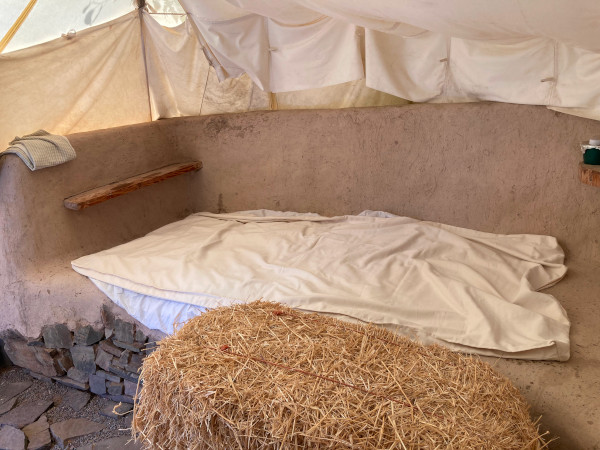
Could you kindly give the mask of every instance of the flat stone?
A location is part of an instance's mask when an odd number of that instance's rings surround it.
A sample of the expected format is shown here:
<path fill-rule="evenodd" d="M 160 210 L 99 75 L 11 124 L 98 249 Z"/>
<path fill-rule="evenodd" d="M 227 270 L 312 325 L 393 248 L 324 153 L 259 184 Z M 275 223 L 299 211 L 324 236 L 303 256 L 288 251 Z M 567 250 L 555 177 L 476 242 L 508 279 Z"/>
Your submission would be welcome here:
<path fill-rule="evenodd" d="M 89 374 L 94 373 L 96 369 L 95 357 L 96 357 L 94 349 L 92 346 L 87 346 L 75 345 L 71 350 L 71 354 L 74 366 L 79 370 L 85 372 Z"/>
<path fill-rule="evenodd" d="M 30 437 L 42 431 L 49 429 L 49 425 L 45 414 L 43 413 L 37 421 L 30 424 L 22 428 L 25 433 L 29 440 Z"/>
<path fill-rule="evenodd" d="M 72 347 L 73 343 L 71 333 L 67 326 L 64 324 L 56 324 L 52 325 L 43 327 L 42 333 L 45 345 L 48 348 L 60 348 L 67 349 Z"/>
<path fill-rule="evenodd" d="M 124 394 L 132 397 L 135 397 L 137 390 L 137 384 L 127 380 L 124 380 Z"/>
<path fill-rule="evenodd" d="M 89 375 L 89 374 L 80 370 L 75 367 L 73 367 L 68 370 L 67 375 L 70 378 L 81 383 L 85 383 L 88 381 Z"/>
<path fill-rule="evenodd" d="M 133 323 L 127 322 L 120 319 L 115 319 L 114 324 L 114 336 L 113 341 L 120 341 L 126 343 L 134 343 L 134 327 Z"/>
<path fill-rule="evenodd" d="M 72 409 L 75 411 L 79 411 L 86 406 L 90 399 L 91 395 L 87 392 L 76 390 L 70 390 L 63 396 L 63 403 L 68 405 Z"/>
<path fill-rule="evenodd" d="M 137 327 L 136 326 L 135 339 L 136 342 L 145 343 L 147 339 L 147 337 L 143 331 Z"/>
<path fill-rule="evenodd" d="M 124 368 L 129 372 L 138 373 L 139 373 L 143 363 L 143 356 L 140 354 L 133 354 L 129 364 Z"/>
<path fill-rule="evenodd" d="M 120 357 L 122 350 L 114 345 L 112 341 L 106 340 L 104 340 L 99 342 L 99 348 L 108 353 L 114 356 L 119 357 Z"/>
<path fill-rule="evenodd" d="M 0 386 L 0 404 L 1 404 L 15 397 L 29 388 L 33 383 L 29 381 L 24 382 L 19 382 L 11 383 Z"/>
<path fill-rule="evenodd" d="M 43 339 L 40 337 L 36 339 L 30 339 L 27 343 L 28 346 L 34 346 L 41 347 L 45 347 L 45 345 Z"/>
<path fill-rule="evenodd" d="M 141 366 L 142 365 L 132 364 L 128 364 L 125 368 L 128 372 L 134 373 L 138 374 Z"/>
<path fill-rule="evenodd" d="M 120 362 L 118 358 L 117 360 L 116 358 L 112 361 L 111 366 L 113 367 L 120 368 L 118 369 L 125 370 L 125 365 Z M 109 369 L 110 371 L 110 366 Z"/>
<path fill-rule="evenodd" d="M 145 344 L 139 343 L 140 342 L 135 342 L 129 343 L 118 340 L 114 339 L 116 340 L 113 340 L 114 345 L 123 349 L 129 350 L 133 352 L 140 353 Z"/>
<path fill-rule="evenodd" d="M 143 352 L 147 355 L 151 353 L 157 349 L 158 347 L 158 342 L 156 341 L 150 341 L 146 343 L 143 349 Z"/>
<path fill-rule="evenodd" d="M 98 370 L 95 375 L 96 375 L 103 378 L 108 381 L 119 382 L 122 380 L 119 376 L 109 373 L 103 370 Z"/>
<path fill-rule="evenodd" d="M 0 415 L 1 415 L 9 411 L 13 408 L 16 403 L 17 399 L 17 397 L 16 396 L 11 399 L 1 404 L 0 405 Z"/>
<path fill-rule="evenodd" d="M 45 351 L 46 349 L 40 347 L 30 346 L 24 341 L 13 339 L 6 339 L 4 349 L 7 355 L 15 365 L 28 369 L 33 372 L 41 374 L 45 376 L 50 377 L 62 375 L 62 371 L 51 356 Z"/>
<path fill-rule="evenodd" d="M 97 375 L 91 374 L 93 375 L 89 375 L 89 383 L 90 391 L 95 394 L 100 395 L 106 394 L 106 380 L 102 377 Z"/>
<path fill-rule="evenodd" d="M 132 364 L 141 365 L 143 362 L 145 355 L 144 355 L 141 353 L 133 353 L 131 356 L 130 360 L 130 364 Z"/>
<path fill-rule="evenodd" d="M 26 450 L 40 450 L 49 448 L 51 445 L 51 438 L 49 430 L 49 426 L 46 415 L 42 415 L 37 421 L 29 425 L 25 426 L 22 430 L 25 434 L 29 442 Z"/>
<path fill-rule="evenodd" d="M 57 355 L 57 349 L 53 348 L 43 348 L 44 352 L 51 357 L 53 357 Z M 37 354 L 41 354 L 41 352 L 36 352 L 36 357 L 38 357 Z M 42 362 L 41 360 L 40 362 Z"/>
<path fill-rule="evenodd" d="M 143 445 L 139 442 L 132 441 L 129 435 L 110 438 L 96 443 L 94 443 L 81 447 L 79 447 L 78 450 L 143 450 Z"/>
<path fill-rule="evenodd" d="M 119 363 L 124 367 L 128 364 L 129 364 L 130 357 L 131 355 L 131 351 L 129 350 L 123 350 L 119 358 Z"/>
<path fill-rule="evenodd" d="M 28 371 L 29 375 L 34 378 L 47 383 L 52 383 L 52 379 L 51 378 L 44 375 L 40 374 L 30 371 Z"/>
<path fill-rule="evenodd" d="M 133 404 L 125 403 L 120 403 L 110 402 L 108 405 L 101 409 L 100 414 L 107 417 L 112 418 L 119 418 L 121 417 L 133 409 Z"/>
<path fill-rule="evenodd" d="M 113 360 L 113 357 L 114 356 L 102 349 L 102 346 L 100 346 L 97 351 L 95 361 L 96 365 L 100 367 L 106 371 L 108 371 L 111 364 Z"/>
<path fill-rule="evenodd" d="M 122 382 L 106 382 L 106 390 L 109 395 L 122 395 L 124 386 Z"/>
<path fill-rule="evenodd" d="M 105 425 L 82 418 L 75 419 L 71 419 L 52 424 L 50 428 L 52 435 L 60 447 L 64 448 L 68 441 L 77 437 L 86 435 L 100 431 L 105 427 Z"/>
<path fill-rule="evenodd" d="M 72 379 L 66 376 L 62 377 L 54 377 L 53 379 L 58 382 L 66 386 L 81 390 L 86 391 L 89 389 L 89 385 L 86 381 L 86 383 L 82 383 L 78 381 Z"/>
<path fill-rule="evenodd" d="M 139 376 L 138 374 L 134 374 L 120 369 L 113 366 L 110 367 L 110 372 L 122 378 L 137 383 L 138 379 L 139 381 Z"/>
<path fill-rule="evenodd" d="M 124 395 L 104 395 L 102 397 L 118 403 L 128 403 L 133 405 L 134 404 L 134 400 L 132 397 Z"/>
<path fill-rule="evenodd" d="M 72 367 L 73 367 L 73 364 L 71 356 L 70 351 L 62 349 L 60 349 L 57 356 L 54 358 L 60 367 L 60 368 L 66 372 Z"/>
<path fill-rule="evenodd" d="M 115 318 L 113 313 L 108 309 L 107 305 L 103 305 L 102 308 L 101 315 L 105 333 L 105 339 L 110 339 L 114 332 L 114 324 Z"/>
<path fill-rule="evenodd" d="M 25 450 L 25 434 L 20 430 L 11 426 L 0 426 L 0 449 L 5 450 Z"/>
<path fill-rule="evenodd" d="M 75 332 L 75 343 L 79 345 L 91 345 L 97 343 L 104 338 L 104 328 L 96 330 L 91 325 L 87 325 L 82 327 L 78 327 Z"/>
<path fill-rule="evenodd" d="M 0 416 L 0 424 L 13 426 L 17 428 L 21 428 L 36 421 L 53 403 L 53 401 L 44 401 L 40 400 L 38 401 L 30 402 L 19 405 L 8 412 Z"/>

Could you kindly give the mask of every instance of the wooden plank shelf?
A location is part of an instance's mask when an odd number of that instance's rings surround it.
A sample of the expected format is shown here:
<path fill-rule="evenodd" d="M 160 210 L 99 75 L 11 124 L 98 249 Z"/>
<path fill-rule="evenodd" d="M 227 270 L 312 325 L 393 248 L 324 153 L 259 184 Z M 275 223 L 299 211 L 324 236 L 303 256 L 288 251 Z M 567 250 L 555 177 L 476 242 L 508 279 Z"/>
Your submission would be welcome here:
<path fill-rule="evenodd" d="M 579 173 L 581 182 L 596 187 L 600 187 L 600 165 L 588 165 L 580 162 L 579 167 Z"/>
<path fill-rule="evenodd" d="M 64 199 L 64 206 L 69 209 L 74 210 L 80 210 L 88 207 L 139 189 L 145 186 L 151 185 L 167 179 L 181 175 L 185 173 L 197 171 L 203 167 L 201 161 L 190 161 L 192 162 L 179 163 L 170 165 L 141 174 L 100 187 L 89 190 Z"/>

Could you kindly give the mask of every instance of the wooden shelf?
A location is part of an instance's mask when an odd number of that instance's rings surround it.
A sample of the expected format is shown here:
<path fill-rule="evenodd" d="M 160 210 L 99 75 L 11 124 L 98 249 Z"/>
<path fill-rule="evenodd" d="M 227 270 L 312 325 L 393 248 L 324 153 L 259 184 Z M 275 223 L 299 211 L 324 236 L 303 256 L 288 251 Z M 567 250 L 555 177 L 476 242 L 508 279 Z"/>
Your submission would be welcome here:
<path fill-rule="evenodd" d="M 600 165 L 588 165 L 580 162 L 579 167 L 579 173 L 581 182 L 596 187 L 600 187 Z"/>
<path fill-rule="evenodd" d="M 119 181 L 83 192 L 79 194 L 69 197 L 64 200 L 64 206 L 69 209 L 74 210 L 80 210 L 88 207 L 139 189 L 145 186 L 151 185 L 170 178 L 178 176 L 185 173 L 197 171 L 203 167 L 201 161 L 193 161 L 191 162 L 179 163 L 170 165 L 141 174 Z"/>

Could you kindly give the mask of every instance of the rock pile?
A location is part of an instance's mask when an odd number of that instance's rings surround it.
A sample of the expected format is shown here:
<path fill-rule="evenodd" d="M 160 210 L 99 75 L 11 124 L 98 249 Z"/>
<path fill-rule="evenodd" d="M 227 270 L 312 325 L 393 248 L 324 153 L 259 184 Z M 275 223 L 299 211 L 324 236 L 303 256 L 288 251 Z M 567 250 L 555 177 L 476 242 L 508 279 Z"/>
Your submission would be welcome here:
<path fill-rule="evenodd" d="M 102 328 L 95 328 L 90 325 L 81 325 L 72 331 L 64 324 L 53 324 L 43 328 L 41 337 L 29 341 L 16 332 L 4 337 L 4 350 L 13 363 L 28 370 L 33 377 L 47 381 L 52 380 L 82 391 L 88 391 L 116 402 L 133 404 L 138 384 L 140 383 L 139 374 L 144 356 L 155 348 L 155 342 L 148 342 L 148 337 L 131 322 L 115 318 L 109 310 L 104 308 L 102 312 L 103 324 Z"/>
<path fill-rule="evenodd" d="M 96 398 L 90 393 L 61 385 L 52 381 L 50 385 L 31 379 L 24 372 L 16 369 L 0 371 L 0 450 L 48 450 L 52 448 L 91 450 L 141 450 L 141 443 L 128 442 L 131 438 L 130 431 L 133 404 L 117 403 L 107 400 Z"/>

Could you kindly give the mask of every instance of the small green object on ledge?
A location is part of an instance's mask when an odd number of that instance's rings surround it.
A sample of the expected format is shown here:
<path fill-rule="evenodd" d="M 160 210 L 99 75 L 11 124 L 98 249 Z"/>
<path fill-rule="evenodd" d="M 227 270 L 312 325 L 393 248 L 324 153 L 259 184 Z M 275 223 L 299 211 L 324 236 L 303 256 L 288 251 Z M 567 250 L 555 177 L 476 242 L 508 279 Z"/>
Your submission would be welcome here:
<path fill-rule="evenodd" d="M 600 165 L 600 148 L 590 148 L 586 149 L 583 156 L 583 160 L 585 164 L 592 165 Z"/>

